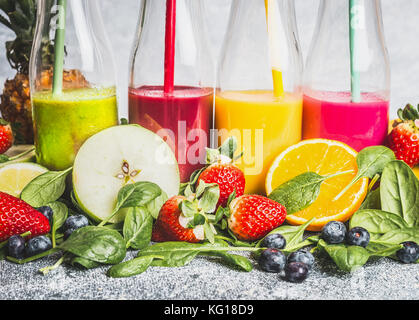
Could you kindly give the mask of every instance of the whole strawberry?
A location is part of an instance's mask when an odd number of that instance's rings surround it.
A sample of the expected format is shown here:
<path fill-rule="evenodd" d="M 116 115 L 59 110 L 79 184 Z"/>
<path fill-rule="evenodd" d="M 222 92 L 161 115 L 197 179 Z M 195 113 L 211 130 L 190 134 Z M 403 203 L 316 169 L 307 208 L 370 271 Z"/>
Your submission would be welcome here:
<path fill-rule="evenodd" d="M 201 182 L 195 194 L 190 193 L 190 188 L 186 191 L 187 196 L 175 196 L 166 201 L 160 211 L 153 229 L 152 240 L 157 242 L 170 241 L 184 241 L 194 243 L 207 239 L 211 242 L 214 237 L 215 229 L 212 225 L 212 221 L 216 218 L 212 213 L 215 211 L 219 196 L 219 186 Z"/>
<path fill-rule="evenodd" d="M 235 152 L 237 148 L 237 140 L 233 137 L 228 139 L 219 149 L 207 149 L 207 160 L 208 166 L 198 175 L 197 184 L 201 181 L 208 183 L 214 183 L 218 185 L 220 189 L 220 197 L 217 206 L 226 207 L 229 198 L 233 193 L 237 197 L 244 194 L 245 186 L 245 177 L 243 172 L 233 164 Z"/>
<path fill-rule="evenodd" d="M 13 143 L 13 136 L 12 129 L 9 123 L 2 119 L 0 119 L 0 154 L 4 153 L 12 147 Z"/>
<path fill-rule="evenodd" d="M 32 234 L 27 238 L 30 238 L 48 233 L 50 230 L 50 225 L 48 219 L 25 202 L 6 193 L 0 192 L 0 242 L 2 242 L 14 235 L 18 235 L 30 231 Z"/>
<path fill-rule="evenodd" d="M 286 208 L 279 203 L 265 197 L 257 195 L 245 195 L 235 199 L 231 202 L 229 207 L 230 211 L 230 215 L 228 219 L 228 227 L 238 239 L 248 241 L 253 241 L 261 239 L 271 231 L 279 226 L 284 222 L 286 215 Z"/>
<path fill-rule="evenodd" d="M 398 114 L 400 121 L 395 122 L 393 126 L 393 130 L 387 138 L 387 145 L 395 154 L 396 158 L 405 162 L 410 166 L 413 167 L 419 164 L 419 105 L 417 111 L 412 105 L 408 105 L 403 109 L 399 109 Z"/>
<path fill-rule="evenodd" d="M 220 191 L 220 197 L 217 206 L 226 206 L 230 195 L 235 192 L 235 196 L 240 196 L 244 194 L 245 184 L 245 178 L 243 172 L 238 168 L 232 164 L 215 163 L 206 168 L 200 175 L 198 179 L 198 184 L 201 180 L 207 183 L 215 183 L 219 185 Z"/>

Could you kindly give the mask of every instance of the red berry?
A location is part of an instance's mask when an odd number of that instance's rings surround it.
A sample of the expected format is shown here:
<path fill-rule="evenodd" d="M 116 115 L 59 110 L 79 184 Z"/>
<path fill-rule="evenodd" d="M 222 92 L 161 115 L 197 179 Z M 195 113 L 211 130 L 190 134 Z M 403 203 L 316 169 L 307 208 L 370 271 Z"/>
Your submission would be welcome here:
<path fill-rule="evenodd" d="M 268 234 L 269 232 L 278 227 L 284 222 L 286 215 L 286 210 L 284 206 L 272 200 L 262 196 L 256 195 L 244 195 L 232 201 L 230 205 L 230 212 L 231 214 L 228 220 L 228 225 L 230 229 L 240 240 L 251 241 L 259 240 Z"/>
<path fill-rule="evenodd" d="M 202 180 L 207 183 L 215 183 L 219 185 L 220 191 L 220 197 L 217 206 L 221 206 L 225 207 L 230 194 L 236 191 L 236 197 L 242 196 L 244 194 L 245 184 L 245 178 L 243 173 L 240 169 L 235 166 L 231 164 L 220 164 L 216 163 L 211 165 L 203 171 L 199 177 L 198 182 Z"/>
<path fill-rule="evenodd" d="M 0 154 L 2 154 L 12 147 L 13 143 L 13 135 L 12 131 L 11 126 L 4 121 L 5 120 L 0 119 Z"/>
<path fill-rule="evenodd" d="M 50 230 L 50 225 L 48 219 L 43 215 L 25 202 L 6 193 L 0 192 L 0 242 L 4 241 L 14 235 L 18 235 L 30 231 L 31 235 L 27 238 L 31 238 L 48 233 Z"/>
<path fill-rule="evenodd" d="M 419 129 L 413 124 L 404 122 L 399 124 L 394 128 L 390 134 L 387 139 L 387 144 L 390 149 L 394 152 L 397 159 L 406 162 L 409 166 L 413 167 L 419 164 Z"/>
<path fill-rule="evenodd" d="M 197 239 L 193 228 L 186 228 L 180 224 L 179 220 L 181 213 L 179 206 L 182 201 L 186 199 L 185 197 L 181 196 L 174 196 L 167 201 L 162 207 L 156 222 L 153 229 L 152 240 L 157 242 L 168 241 L 183 241 L 195 243 L 200 241 L 203 239 Z"/>

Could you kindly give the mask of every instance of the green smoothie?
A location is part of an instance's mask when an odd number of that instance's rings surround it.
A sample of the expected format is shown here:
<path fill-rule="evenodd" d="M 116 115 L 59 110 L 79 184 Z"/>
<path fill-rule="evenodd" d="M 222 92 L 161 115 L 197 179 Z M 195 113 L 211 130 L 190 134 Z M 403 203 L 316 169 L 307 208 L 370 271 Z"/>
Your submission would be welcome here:
<path fill-rule="evenodd" d="M 77 152 L 83 143 L 91 136 L 109 127 L 117 125 L 118 121 L 118 115 L 116 93 L 115 88 L 99 89 L 88 88 L 84 89 L 79 89 L 65 90 L 58 96 L 53 96 L 51 92 L 40 92 L 35 94 L 32 99 L 33 105 L 33 115 L 35 130 L 35 139 L 37 162 L 51 170 L 63 170 L 72 166 Z"/>

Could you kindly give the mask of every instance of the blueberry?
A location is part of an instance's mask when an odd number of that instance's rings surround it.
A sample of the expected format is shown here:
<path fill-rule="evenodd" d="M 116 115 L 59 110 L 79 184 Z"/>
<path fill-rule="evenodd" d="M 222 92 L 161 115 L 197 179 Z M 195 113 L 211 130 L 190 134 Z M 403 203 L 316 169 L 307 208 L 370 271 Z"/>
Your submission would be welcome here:
<path fill-rule="evenodd" d="M 265 238 L 263 241 L 263 246 L 267 248 L 281 249 L 285 248 L 286 244 L 286 240 L 281 234 L 277 233 L 275 234 L 271 234 L 265 237 Z"/>
<path fill-rule="evenodd" d="M 30 257 L 39 254 L 48 250 L 52 248 L 52 244 L 50 239 L 48 237 L 44 236 L 39 236 L 29 240 L 26 247 L 25 252 L 26 257 Z"/>
<path fill-rule="evenodd" d="M 346 226 L 342 222 L 336 221 L 331 221 L 326 224 L 323 228 L 321 234 L 322 239 L 326 241 L 327 243 L 332 244 L 337 244 L 341 243 L 345 240 L 347 232 Z"/>
<path fill-rule="evenodd" d="M 25 242 L 24 238 L 18 235 L 13 235 L 15 236 L 10 237 L 8 241 L 8 255 L 17 259 L 22 259 L 24 258 L 25 246 Z"/>
<path fill-rule="evenodd" d="M 286 258 L 284 254 L 280 251 L 275 249 L 270 248 L 263 251 L 259 259 L 259 265 L 261 269 L 267 272 L 279 273 L 280 272 L 284 269 L 286 262 Z"/>
<path fill-rule="evenodd" d="M 72 230 L 72 231 L 88 226 L 89 222 L 87 218 L 85 216 L 81 215 L 73 215 L 75 216 L 70 216 L 65 222 L 63 226 L 63 227 L 65 231 Z"/>
<path fill-rule="evenodd" d="M 402 242 L 403 248 L 397 251 L 396 254 L 400 261 L 404 263 L 415 263 L 419 258 L 419 246 L 418 244 L 414 242 L 409 241 L 407 242 Z"/>
<path fill-rule="evenodd" d="M 286 265 L 285 270 L 285 279 L 291 282 L 298 283 L 303 282 L 307 277 L 309 270 L 308 266 L 305 264 L 301 262 L 291 262 Z"/>
<path fill-rule="evenodd" d="M 51 226 L 52 226 L 53 222 L 53 209 L 48 206 L 43 206 L 38 208 L 37 207 L 37 212 L 38 211 L 42 214 L 48 219 Z"/>
<path fill-rule="evenodd" d="M 300 250 L 295 252 L 294 252 L 289 255 L 287 260 L 289 264 L 290 263 L 295 262 L 299 262 L 303 263 L 307 266 L 310 271 L 315 261 L 314 256 L 309 252 L 305 250 Z"/>
<path fill-rule="evenodd" d="M 369 243 L 370 239 L 370 235 L 368 231 L 364 228 L 360 227 L 354 227 L 348 232 L 347 237 L 347 244 L 351 245 L 360 246 L 366 248 Z"/>

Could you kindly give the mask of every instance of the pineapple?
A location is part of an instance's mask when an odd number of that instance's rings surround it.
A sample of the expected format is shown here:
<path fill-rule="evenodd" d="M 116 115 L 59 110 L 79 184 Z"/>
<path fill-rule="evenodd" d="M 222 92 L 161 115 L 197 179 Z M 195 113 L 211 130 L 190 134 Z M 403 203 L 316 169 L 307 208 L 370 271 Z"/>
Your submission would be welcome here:
<path fill-rule="evenodd" d="M 16 37 L 13 41 L 6 42 L 7 58 L 11 67 L 17 71 L 16 76 L 12 79 L 5 82 L 3 93 L 1 96 L 0 111 L 4 119 L 12 124 L 16 144 L 33 144 L 33 128 L 29 81 L 29 62 L 36 24 L 36 0 L 0 0 L 0 23 L 13 31 Z M 63 76 L 63 85 L 64 89 L 73 88 L 89 87 L 89 84 L 79 70 L 65 70 Z M 53 66 L 54 54 L 54 46 L 52 41 L 45 46 L 43 54 L 44 65 L 49 66 Z M 42 88 L 50 89 L 52 85 L 53 71 L 52 67 L 42 72 L 40 79 Z M 49 3 L 52 7 L 53 0 Z"/>

